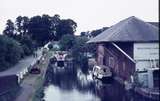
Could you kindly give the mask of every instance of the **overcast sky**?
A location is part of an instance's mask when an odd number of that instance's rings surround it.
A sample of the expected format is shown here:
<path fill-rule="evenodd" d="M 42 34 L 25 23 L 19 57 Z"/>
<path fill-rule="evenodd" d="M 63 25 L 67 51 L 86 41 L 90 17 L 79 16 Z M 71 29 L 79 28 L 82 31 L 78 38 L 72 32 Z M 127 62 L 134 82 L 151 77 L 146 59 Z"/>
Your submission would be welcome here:
<path fill-rule="evenodd" d="M 121 20 L 131 16 L 135 16 L 145 21 L 150 21 L 157 22 L 158 20 L 158 0 L 0 0 L 0 33 L 1 33 L 5 26 L 6 20 L 11 18 L 14 22 L 16 17 L 20 15 L 22 16 L 26 16 L 31 17 L 37 15 L 48 14 L 51 16 L 58 14 L 63 18 L 65 19 L 70 18 L 77 22 L 78 26 L 76 34 L 78 34 L 82 31 L 86 31 L 96 29 L 103 27 L 110 26 L 120 21 Z"/>

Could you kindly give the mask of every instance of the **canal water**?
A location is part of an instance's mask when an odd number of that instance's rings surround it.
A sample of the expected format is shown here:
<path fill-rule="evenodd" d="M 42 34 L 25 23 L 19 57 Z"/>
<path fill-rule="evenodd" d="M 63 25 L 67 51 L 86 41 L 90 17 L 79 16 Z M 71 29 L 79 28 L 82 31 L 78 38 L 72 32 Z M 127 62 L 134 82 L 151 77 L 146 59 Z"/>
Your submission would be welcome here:
<path fill-rule="evenodd" d="M 76 67 L 69 68 L 69 67 L 64 68 L 60 68 L 52 66 L 51 65 L 48 71 L 47 70 L 44 89 L 44 95 L 43 100 L 48 101 L 152 101 L 134 93 L 135 92 L 129 91 L 125 91 L 123 86 L 122 86 L 118 83 L 115 81 L 110 81 L 102 82 L 99 80 L 94 80 L 90 74 L 83 74 L 80 69 L 76 69 Z"/>

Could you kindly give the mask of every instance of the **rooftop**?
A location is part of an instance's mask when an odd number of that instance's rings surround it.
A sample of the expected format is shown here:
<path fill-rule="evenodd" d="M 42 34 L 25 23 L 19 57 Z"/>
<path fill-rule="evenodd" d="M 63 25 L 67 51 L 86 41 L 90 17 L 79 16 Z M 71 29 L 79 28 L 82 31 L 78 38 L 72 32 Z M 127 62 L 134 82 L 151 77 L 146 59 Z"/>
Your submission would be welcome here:
<path fill-rule="evenodd" d="M 91 43 L 106 42 L 146 42 L 155 41 L 159 41 L 159 29 L 158 27 L 147 22 L 145 22 L 141 20 L 140 19 L 133 16 L 132 16 L 128 18 L 127 18 L 112 26 L 108 29 L 104 31 L 100 34 L 88 41 L 87 43 Z"/>

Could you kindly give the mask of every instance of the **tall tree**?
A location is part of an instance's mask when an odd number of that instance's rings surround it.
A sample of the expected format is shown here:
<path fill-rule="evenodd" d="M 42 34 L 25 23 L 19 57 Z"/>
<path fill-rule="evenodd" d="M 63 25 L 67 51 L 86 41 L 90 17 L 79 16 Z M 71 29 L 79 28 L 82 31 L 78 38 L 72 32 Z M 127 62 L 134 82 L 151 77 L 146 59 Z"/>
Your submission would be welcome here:
<path fill-rule="evenodd" d="M 19 15 L 16 19 L 16 25 L 17 35 L 18 33 L 19 37 L 23 37 L 26 33 L 27 35 L 28 30 L 29 18 L 25 16 L 24 17 L 20 16 Z"/>
<path fill-rule="evenodd" d="M 52 17 L 51 18 L 51 24 L 52 38 L 54 40 L 56 40 L 57 31 L 55 30 L 57 30 L 57 26 L 58 26 L 61 20 L 59 15 L 57 14 Z"/>
<path fill-rule="evenodd" d="M 28 32 L 31 36 L 33 40 L 34 40 L 41 46 L 45 44 L 50 40 L 51 40 L 51 24 L 50 17 L 47 15 L 43 15 L 42 17 L 40 16 L 35 16 L 31 18 L 28 26 Z"/>
<path fill-rule="evenodd" d="M 6 26 L 4 32 L 3 30 L 3 34 L 9 37 L 13 37 L 11 38 L 15 37 L 16 32 L 15 31 L 15 27 L 13 22 L 9 19 L 10 20 L 7 20 Z"/>

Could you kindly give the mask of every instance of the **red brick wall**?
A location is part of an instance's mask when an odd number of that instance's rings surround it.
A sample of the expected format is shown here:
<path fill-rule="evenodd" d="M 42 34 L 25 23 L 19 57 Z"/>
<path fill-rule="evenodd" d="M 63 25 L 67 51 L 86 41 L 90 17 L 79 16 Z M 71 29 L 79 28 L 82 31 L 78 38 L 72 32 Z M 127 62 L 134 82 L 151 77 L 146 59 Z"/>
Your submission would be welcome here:
<path fill-rule="evenodd" d="M 101 44 L 98 45 L 97 54 L 97 60 L 100 60 L 96 62 L 99 64 L 97 65 L 102 65 L 102 64 L 107 66 L 111 68 L 112 68 L 113 71 L 115 75 L 120 77 L 124 80 L 129 80 L 130 78 L 131 73 L 133 75 L 135 68 L 135 64 L 130 60 L 116 48 L 110 43 L 104 43 L 103 45 Z M 130 42 L 128 45 L 127 43 L 124 43 L 120 45 L 124 45 L 123 50 L 128 51 L 125 53 L 129 53 L 127 54 L 131 55 L 133 54 L 133 47 Z M 126 50 L 125 48 L 126 46 Z"/>

